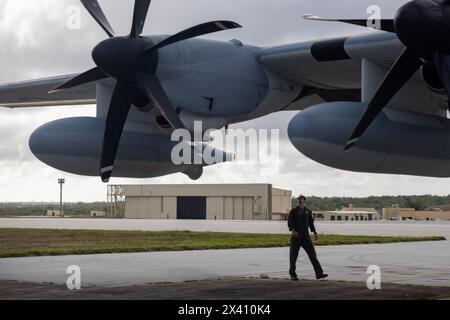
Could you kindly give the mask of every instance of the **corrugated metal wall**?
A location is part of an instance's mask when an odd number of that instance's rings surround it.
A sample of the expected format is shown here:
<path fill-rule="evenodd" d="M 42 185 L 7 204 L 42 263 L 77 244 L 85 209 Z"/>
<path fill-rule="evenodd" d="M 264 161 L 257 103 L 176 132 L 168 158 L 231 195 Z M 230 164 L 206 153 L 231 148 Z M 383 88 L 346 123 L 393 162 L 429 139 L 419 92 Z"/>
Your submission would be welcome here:
<path fill-rule="evenodd" d="M 125 213 L 125 218 L 136 219 L 177 219 L 177 196 L 206 196 L 207 219 L 212 220 L 272 220 L 272 207 L 277 210 L 290 206 L 290 192 L 277 189 L 272 189 L 272 185 L 197 185 L 193 186 L 179 185 L 152 185 L 144 186 L 132 185 L 123 187 L 126 198 Z"/>

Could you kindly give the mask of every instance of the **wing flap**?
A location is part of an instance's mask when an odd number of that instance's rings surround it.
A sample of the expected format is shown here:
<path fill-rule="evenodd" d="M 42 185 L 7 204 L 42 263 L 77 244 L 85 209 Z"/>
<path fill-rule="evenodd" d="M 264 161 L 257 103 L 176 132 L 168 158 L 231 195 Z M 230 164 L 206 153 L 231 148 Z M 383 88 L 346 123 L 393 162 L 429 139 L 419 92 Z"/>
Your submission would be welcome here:
<path fill-rule="evenodd" d="M 260 54 L 260 62 L 270 70 L 297 84 L 311 87 L 327 89 L 356 89 L 361 87 L 361 59 L 366 58 L 388 68 L 402 50 L 402 45 L 394 35 L 382 32 L 341 38 L 336 38 L 298 43 L 264 49 Z"/>
<path fill-rule="evenodd" d="M 303 110 L 318 103 L 336 101 L 361 101 L 361 91 L 366 92 L 374 85 L 378 88 L 389 69 L 402 51 L 404 47 L 394 34 L 382 32 L 377 32 L 342 38 L 338 38 L 305 42 L 263 49 L 260 53 L 260 63 L 272 72 L 306 88 L 305 93 L 296 101 L 285 109 L 287 110 Z M 440 118 L 446 118 L 448 111 L 448 102 L 429 89 L 418 71 L 393 98 L 389 103 L 389 107 L 406 111 L 436 116 Z M 371 68 L 363 68 L 363 61 L 370 62 Z M 371 78 L 364 87 L 363 79 Z"/>
<path fill-rule="evenodd" d="M 96 82 L 89 83 L 78 87 L 59 92 L 49 93 L 52 90 L 63 83 L 73 78 L 76 74 L 67 75 L 19 82 L 0 85 L 0 107 L 15 108 L 42 107 L 72 105 L 96 104 Z"/>

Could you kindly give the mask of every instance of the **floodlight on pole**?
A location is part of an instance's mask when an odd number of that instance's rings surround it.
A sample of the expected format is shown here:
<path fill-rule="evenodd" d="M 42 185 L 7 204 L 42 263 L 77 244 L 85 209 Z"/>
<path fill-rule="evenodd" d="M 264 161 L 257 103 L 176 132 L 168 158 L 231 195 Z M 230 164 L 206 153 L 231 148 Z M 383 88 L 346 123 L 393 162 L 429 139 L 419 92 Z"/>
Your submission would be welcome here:
<path fill-rule="evenodd" d="M 65 184 L 65 179 L 58 179 L 58 183 L 60 186 L 60 216 L 63 217 L 64 217 L 63 208 L 62 193 L 62 189 L 64 182 Z"/>

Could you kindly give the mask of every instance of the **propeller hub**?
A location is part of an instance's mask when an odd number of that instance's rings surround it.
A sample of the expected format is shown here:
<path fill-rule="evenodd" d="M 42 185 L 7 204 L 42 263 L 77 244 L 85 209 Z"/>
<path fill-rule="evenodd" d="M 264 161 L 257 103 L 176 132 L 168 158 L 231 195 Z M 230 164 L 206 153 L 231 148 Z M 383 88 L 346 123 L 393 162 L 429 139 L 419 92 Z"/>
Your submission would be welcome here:
<path fill-rule="evenodd" d="M 93 49 L 92 56 L 93 60 L 102 71 L 108 75 L 118 80 L 125 81 L 129 83 L 134 83 L 137 73 L 155 74 L 158 62 L 158 56 L 156 51 L 151 54 L 144 54 L 144 50 L 150 46 L 153 46 L 153 42 L 147 38 L 114 37 L 101 42 Z"/>
<path fill-rule="evenodd" d="M 397 35 L 404 45 L 417 54 L 422 58 L 426 60 L 431 60 L 434 54 L 439 51 L 450 51 L 450 44 L 448 40 L 450 36 L 450 7 L 444 0 L 416 0 L 405 4 L 398 10 L 394 22 L 394 27 Z"/>

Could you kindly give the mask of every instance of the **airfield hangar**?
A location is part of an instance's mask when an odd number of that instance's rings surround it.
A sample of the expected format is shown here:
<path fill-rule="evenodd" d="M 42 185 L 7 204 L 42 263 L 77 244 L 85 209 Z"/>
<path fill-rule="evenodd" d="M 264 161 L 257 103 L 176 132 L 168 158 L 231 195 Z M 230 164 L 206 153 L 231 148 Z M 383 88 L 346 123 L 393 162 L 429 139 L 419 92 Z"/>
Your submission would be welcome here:
<path fill-rule="evenodd" d="M 202 184 L 198 185 L 108 185 L 108 195 L 107 216 L 111 218 L 144 219 L 174 219 L 205 220 L 285 220 L 292 208 L 291 201 L 292 195 L 291 191 L 274 188 L 269 184 Z"/>

